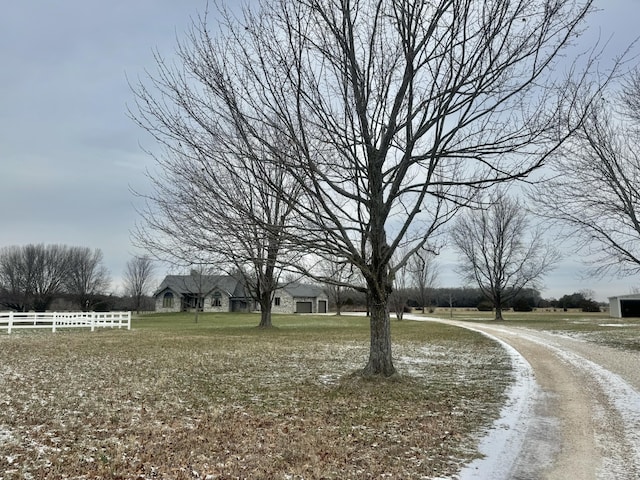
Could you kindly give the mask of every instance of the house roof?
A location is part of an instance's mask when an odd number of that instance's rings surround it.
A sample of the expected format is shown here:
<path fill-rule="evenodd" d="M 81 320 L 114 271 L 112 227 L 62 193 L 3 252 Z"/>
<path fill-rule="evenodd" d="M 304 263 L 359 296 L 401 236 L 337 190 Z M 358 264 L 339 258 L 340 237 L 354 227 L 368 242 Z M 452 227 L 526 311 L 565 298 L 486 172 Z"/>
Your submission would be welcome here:
<path fill-rule="evenodd" d="M 640 294 L 635 293 L 637 294 L 628 294 L 609 297 L 608 296 L 609 301 L 615 301 L 619 299 L 621 300 L 628 299 L 640 299 Z"/>
<path fill-rule="evenodd" d="M 180 295 L 199 293 L 205 295 L 215 290 L 219 290 L 225 292 L 228 296 L 233 297 L 240 298 L 248 296 L 245 292 L 244 285 L 240 279 L 227 275 L 167 275 L 154 294 L 154 297 L 168 289 Z M 291 283 L 281 288 L 294 298 L 309 297 L 317 297 L 324 295 L 324 290 L 321 286 L 299 283 Z"/>
<path fill-rule="evenodd" d="M 297 283 L 293 283 L 283 287 L 283 289 L 293 297 L 316 297 L 320 296 L 324 294 L 324 288 L 314 285 Z"/>
<path fill-rule="evenodd" d="M 167 275 L 154 295 L 157 295 L 164 290 L 169 289 L 179 294 L 192 294 L 197 293 L 206 294 L 217 289 L 225 292 L 232 297 L 243 297 L 245 294 L 242 282 L 236 278 L 226 275 Z"/>

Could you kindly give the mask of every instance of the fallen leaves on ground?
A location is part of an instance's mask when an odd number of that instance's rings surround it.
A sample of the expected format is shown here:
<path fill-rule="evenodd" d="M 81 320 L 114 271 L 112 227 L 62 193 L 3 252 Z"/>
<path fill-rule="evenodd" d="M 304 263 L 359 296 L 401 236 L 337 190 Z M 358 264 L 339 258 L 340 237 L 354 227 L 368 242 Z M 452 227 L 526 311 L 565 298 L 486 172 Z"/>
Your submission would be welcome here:
<path fill-rule="evenodd" d="M 439 338 L 430 342 L 402 337 L 394 345 L 397 366 L 402 375 L 391 379 L 366 379 L 352 373 L 366 362 L 367 346 L 349 337 L 323 340 L 322 335 L 299 335 L 284 339 L 278 336 L 200 335 L 134 330 L 0 336 L 0 473 L 0 480 L 29 479 L 304 479 L 428 478 L 447 475 L 474 456 L 477 434 L 497 417 L 504 390 L 510 381 L 509 360 L 496 344 L 469 331 L 454 339 Z"/>

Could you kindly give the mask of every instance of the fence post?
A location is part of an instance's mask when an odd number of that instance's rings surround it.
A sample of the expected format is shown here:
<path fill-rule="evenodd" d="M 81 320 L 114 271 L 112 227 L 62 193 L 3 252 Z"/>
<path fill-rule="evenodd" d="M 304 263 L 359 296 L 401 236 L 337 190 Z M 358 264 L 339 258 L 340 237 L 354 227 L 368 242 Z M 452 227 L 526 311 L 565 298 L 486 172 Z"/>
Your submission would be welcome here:
<path fill-rule="evenodd" d="M 131 311 L 127 312 L 127 329 L 130 330 L 131 328 Z"/>
<path fill-rule="evenodd" d="M 57 314 L 57 312 L 53 312 L 52 325 L 52 332 L 56 332 Z"/>
<path fill-rule="evenodd" d="M 91 315 L 90 319 L 91 327 L 91 332 L 94 332 L 95 328 L 95 312 L 92 311 L 90 315 Z"/>
<path fill-rule="evenodd" d="M 8 334 L 11 334 L 13 321 L 13 311 L 11 311 L 9 312 L 8 329 Z"/>

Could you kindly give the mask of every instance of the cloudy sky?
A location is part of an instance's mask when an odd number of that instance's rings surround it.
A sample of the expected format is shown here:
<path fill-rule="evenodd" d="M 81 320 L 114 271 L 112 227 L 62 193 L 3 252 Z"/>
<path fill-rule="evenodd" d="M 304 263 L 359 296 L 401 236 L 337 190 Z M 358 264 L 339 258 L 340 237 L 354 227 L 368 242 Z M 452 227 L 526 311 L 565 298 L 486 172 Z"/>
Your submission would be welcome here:
<path fill-rule="evenodd" d="M 206 5 L 206 0 L 24 0 L 3 3 L 0 12 L 0 181 L 0 247 L 33 243 L 60 243 L 101 249 L 116 287 L 129 258 L 137 252 L 131 244 L 130 231 L 138 219 L 134 206 L 136 200 L 129 189 L 145 190 L 144 169 L 152 164 L 140 146 L 152 147 L 150 140 L 127 116 L 127 108 L 133 101 L 127 78 L 134 82 L 154 67 L 153 49 L 169 56 L 194 15 Z M 589 38 L 613 36 L 607 55 L 617 53 L 638 34 L 637 21 L 640 16 L 640 0 L 599 0 L 599 6 L 604 10 L 591 17 Z M 630 288 L 640 284 L 640 279 L 580 279 L 580 265 L 577 258 L 569 257 L 546 280 L 545 297 L 556 297 L 586 288 L 594 290 L 598 299 L 618 293 L 628 293 Z M 443 257 L 441 280 L 442 286 L 458 286 L 458 281 L 449 262 Z"/>

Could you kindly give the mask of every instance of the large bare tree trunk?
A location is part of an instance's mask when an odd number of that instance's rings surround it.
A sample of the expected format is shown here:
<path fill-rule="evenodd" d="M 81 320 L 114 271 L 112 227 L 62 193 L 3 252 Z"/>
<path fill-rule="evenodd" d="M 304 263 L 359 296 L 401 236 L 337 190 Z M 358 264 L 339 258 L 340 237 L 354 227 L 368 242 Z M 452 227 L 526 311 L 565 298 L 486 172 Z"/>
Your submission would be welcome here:
<path fill-rule="evenodd" d="M 259 328 L 271 328 L 272 326 L 271 312 L 272 308 L 271 299 L 271 291 L 266 292 L 262 292 L 260 296 L 259 302 L 261 310 L 261 316 L 259 326 Z"/>
<path fill-rule="evenodd" d="M 363 375 L 367 376 L 378 375 L 388 377 L 394 375 L 396 371 L 393 365 L 392 356 L 390 322 L 390 317 L 387 302 L 371 302 L 370 329 L 370 349 L 369 360 L 363 371 Z"/>
<path fill-rule="evenodd" d="M 384 234 L 374 241 L 372 260 L 372 270 L 377 271 L 378 275 L 369 281 L 370 335 L 370 351 L 368 363 L 361 373 L 365 376 L 378 376 L 389 377 L 396 373 L 392 359 L 391 336 L 391 326 L 389 310 L 389 305 L 392 289 L 392 280 L 389 276 L 387 268 L 380 262 L 381 253 L 387 249 Z M 376 249 L 376 245 L 381 246 Z"/>

